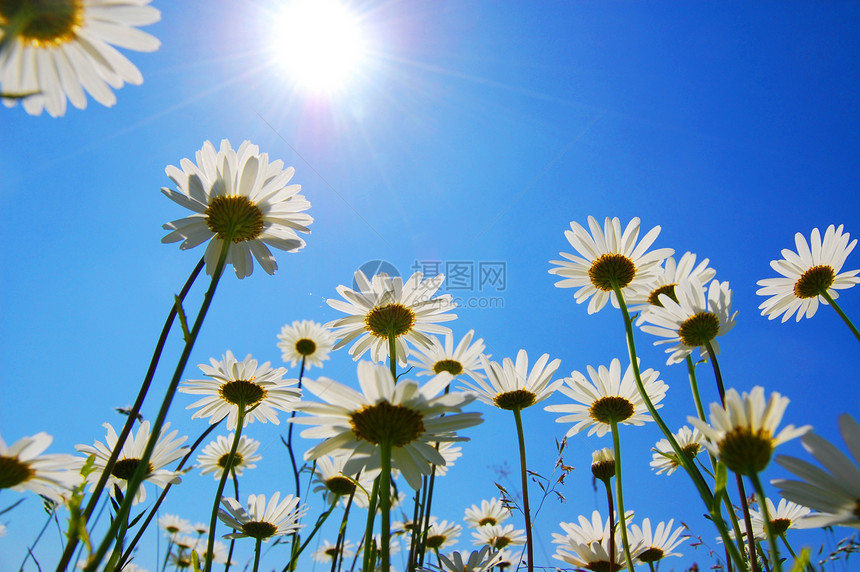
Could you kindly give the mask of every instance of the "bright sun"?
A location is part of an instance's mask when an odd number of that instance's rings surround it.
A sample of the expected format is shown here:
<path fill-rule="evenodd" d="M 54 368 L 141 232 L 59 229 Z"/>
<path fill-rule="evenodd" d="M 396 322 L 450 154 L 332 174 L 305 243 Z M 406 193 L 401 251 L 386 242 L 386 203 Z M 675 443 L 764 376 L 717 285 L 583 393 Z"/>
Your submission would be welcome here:
<path fill-rule="evenodd" d="M 297 0 L 284 10 L 278 20 L 276 46 L 279 60 L 293 80 L 304 89 L 323 92 L 330 92 L 344 87 L 360 65 L 365 53 L 365 44 L 357 17 L 335 0 Z"/>

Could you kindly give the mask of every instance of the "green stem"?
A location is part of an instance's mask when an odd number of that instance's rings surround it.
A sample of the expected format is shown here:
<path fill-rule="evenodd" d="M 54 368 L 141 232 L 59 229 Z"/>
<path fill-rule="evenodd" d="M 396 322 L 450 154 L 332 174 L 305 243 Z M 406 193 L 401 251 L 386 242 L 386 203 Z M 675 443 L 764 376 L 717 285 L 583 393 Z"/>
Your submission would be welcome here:
<path fill-rule="evenodd" d="M 380 482 L 380 477 L 376 477 L 370 495 L 364 538 L 363 570 L 373 570 L 372 558 L 373 546 L 373 530 L 375 517 L 377 506 L 377 502 L 379 498 Z M 358 554 L 357 549 L 356 558 Z"/>
<path fill-rule="evenodd" d="M 607 492 L 608 514 L 608 520 L 610 524 L 609 531 L 609 572 L 615 572 L 615 554 L 616 550 L 615 541 L 615 528 L 613 524 L 615 520 L 613 500 L 611 486 L 610 482 L 611 478 L 601 479 Z"/>
<path fill-rule="evenodd" d="M 345 541 L 345 533 L 351 507 L 353 502 L 357 486 L 350 493 L 340 526 L 336 544 L 335 558 L 332 564 L 331 572 L 336 572 L 339 570 L 343 560 L 343 554 L 342 554 Z M 358 474 L 355 479 L 358 480 Z"/>
<path fill-rule="evenodd" d="M 388 337 L 389 359 L 389 365 L 392 377 L 394 378 L 395 384 L 397 380 L 397 368 L 396 345 L 396 339 L 393 335 Z"/>
<path fill-rule="evenodd" d="M 380 487 L 381 531 L 381 544 L 380 548 L 381 560 L 381 568 L 382 572 L 389 572 L 390 568 L 390 518 L 391 500 L 390 489 L 391 467 L 392 443 L 386 439 L 379 443 L 380 453 L 380 464 L 381 468 L 380 479 Z"/>
<path fill-rule="evenodd" d="M 96 485 L 90 494 L 90 498 L 84 510 L 82 518 L 85 522 L 89 520 L 96 506 L 110 476 L 117 460 L 138 416 L 149 389 L 170 331 L 177 314 L 177 302 L 181 303 L 184 299 L 204 266 L 205 261 L 202 256 L 178 295 L 175 299 L 166 319 L 152 355 L 151 360 L 135 402 L 128 414 L 126 422 L 117 438 L 117 442 Z M 77 531 L 69 530 L 69 539 L 57 567 L 58 572 L 66 569 L 79 540 Z"/>
<path fill-rule="evenodd" d="M 235 433 L 231 449 L 225 462 L 225 467 L 220 478 L 211 512 L 206 556 L 204 568 L 204 572 L 211 572 L 212 558 L 214 550 L 215 534 L 217 525 L 219 508 L 221 503 L 222 494 L 230 474 L 233 470 L 233 464 L 238 448 L 243 427 L 246 412 L 244 401 L 240 401 L 238 407 Z"/>
<path fill-rule="evenodd" d="M 518 438 L 521 470 L 521 480 L 523 495 L 523 509 L 527 538 L 527 560 L 528 572 L 533 572 L 534 568 L 533 561 L 533 546 L 532 527 L 528 491 L 528 482 L 525 445 L 523 427 L 520 409 L 516 408 L 512 410 L 515 418 Z"/>
<path fill-rule="evenodd" d="M 623 547 L 628 570 L 634 570 L 633 561 L 630 551 L 627 533 L 626 516 L 623 498 L 622 477 L 622 468 L 620 450 L 620 440 L 618 432 L 618 422 L 613 420 L 611 423 L 611 429 L 615 458 L 616 493 L 621 534 Z M 610 520 L 610 527 L 614 527 L 614 522 Z"/>
<path fill-rule="evenodd" d="M 260 557 L 262 539 L 257 537 L 255 545 L 255 555 L 253 568 L 253 572 L 258 572 Z"/>
<path fill-rule="evenodd" d="M 292 445 L 294 423 L 289 423 L 287 444 L 286 444 L 292 467 L 295 484 L 296 493 L 295 494 L 296 498 L 301 498 L 300 481 L 300 474 L 295 457 Z M 303 356 L 301 361 L 300 372 L 298 380 L 298 388 L 301 392 L 302 384 L 302 380 L 305 367 L 305 356 Z M 294 550 L 299 540 L 299 531 L 295 530 L 292 534 L 291 546 L 291 550 Z M 296 559 L 294 553 L 290 561 L 289 571 L 295 570 Z M 296 411 L 294 408 L 290 415 L 291 421 L 296 415 Z"/>
<path fill-rule="evenodd" d="M 622 313 L 625 328 L 630 359 L 636 385 L 646 407 L 654 420 L 672 447 L 681 465 L 690 476 L 709 512 L 711 518 L 718 530 L 732 559 L 737 563 L 742 572 L 748 570 L 746 563 L 732 542 L 719 508 L 718 504 L 714 502 L 713 494 L 695 464 L 682 450 L 673 435 L 659 415 L 644 387 L 639 369 L 631 320 L 620 287 L 614 283 L 613 288 Z"/>
<path fill-rule="evenodd" d="M 94 572 L 107 552 L 112 537 L 116 534 L 120 521 L 128 514 L 137 490 L 146 476 L 145 471 L 153 452 L 166 418 L 170 405 L 178 387 L 181 378 L 215 293 L 218 284 L 225 268 L 231 240 L 224 240 L 222 249 L 217 264 L 194 325 L 186 341 L 185 346 L 178 362 L 152 429 L 152 433 L 142 456 L 132 477 L 128 483 L 126 497 L 119 510 L 116 518 L 109 529 L 95 553 L 90 557 L 84 572 Z"/>
<path fill-rule="evenodd" d="M 819 294 L 827 300 L 828 304 L 832 306 L 837 313 L 843 320 L 858 340 L 860 342 L 860 332 L 858 330 L 829 293 L 825 290 Z"/>
<path fill-rule="evenodd" d="M 778 548 L 777 540 L 777 536 L 774 531 L 768 509 L 763 487 L 757 473 L 753 472 L 749 477 L 753 484 L 758 500 L 764 522 L 770 548 L 770 559 L 772 563 L 772 570 L 775 572 L 782 572 L 781 561 Z"/>
<path fill-rule="evenodd" d="M 697 379 L 695 371 L 695 365 L 692 360 L 691 355 L 687 354 L 686 360 L 692 395 L 693 395 L 695 405 L 699 419 L 705 422 L 707 422 L 698 387 Z"/>
<path fill-rule="evenodd" d="M 792 557 L 795 561 L 797 560 L 797 556 L 787 539 L 786 533 L 782 531 L 779 535 Z"/>

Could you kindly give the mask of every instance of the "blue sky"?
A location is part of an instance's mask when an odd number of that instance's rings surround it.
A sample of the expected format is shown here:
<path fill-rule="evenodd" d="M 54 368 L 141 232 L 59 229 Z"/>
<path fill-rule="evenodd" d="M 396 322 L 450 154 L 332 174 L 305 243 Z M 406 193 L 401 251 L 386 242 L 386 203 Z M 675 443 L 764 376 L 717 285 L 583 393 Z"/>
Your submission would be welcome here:
<path fill-rule="evenodd" d="M 725 385 L 747 391 L 757 383 L 792 398 L 784 423 L 812 424 L 818 433 L 839 443 L 836 415 L 858 414 L 857 343 L 829 307 L 810 320 L 781 324 L 759 315 L 755 281 L 774 275 L 767 264 L 793 243 L 793 234 L 842 223 L 855 237 L 860 231 L 858 105 L 860 8 L 854 3 L 637 3 L 355 2 L 372 54 L 345 91 L 323 95 L 306 91 L 280 65 L 273 45 L 297 23 L 271 24 L 280 2 L 156 2 L 163 19 L 145 30 L 163 41 L 157 53 L 129 55 L 146 80 L 118 91 L 115 108 L 70 109 L 64 118 L 30 117 L 17 107 L 0 113 L 0 206 L 3 210 L 0 299 L 3 368 L 0 431 L 8 443 L 44 430 L 56 439 L 48 452 L 72 452 L 75 445 L 104 439 L 103 422 L 122 423 L 114 408 L 132 403 L 169 304 L 202 253 L 160 244 L 163 223 L 186 215 L 158 191 L 170 184 L 163 167 L 193 156 L 205 140 L 249 141 L 294 168 L 315 220 L 302 253 L 277 255 L 280 271 L 270 278 L 258 267 L 248 280 L 225 276 L 185 374 L 198 377 L 195 365 L 230 350 L 281 365 L 276 336 L 283 324 L 302 318 L 326 322 L 341 316 L 324 302 L 367 260 L 388 260 L 406 274 L 416 262 L 504 262 L 507 282 L 500 308 L 463 308 L 451 326 L 458 338 L 473 328 L 495 358 L 514 357 L 518 349 L 562 359 L 559 375 L 626 356 L 620 313 L 608 307 L 592 317 L 548 276 L 549 260 L 572 250 L 562 234 L 572 219 L 584 225 L 588 216 L 640 217 L 644 228 L 663 226 L 657 245 L 710 258 L 719 279 L 731 282 L 739 324 L 721 343 Z M 692 486 L 680 475 L 657 477 L 648 470 L 649 448 L 660 436 L 654 424 L 623 430 L 626 503 L 640 518 L 684 520 L 713 547 L 717 545 Z M 465 455 L 440 483 L 436 516 L 459 521 L 465 508 L 495 494 L 493 465 L 517 466 L 513 419 L 476 403 L 486 422 L 468 433 Z M 550 535 L 563 522 L 603 507 L 603 493 L 591 488 L 590 453 L 612 441 L 576 436 L 564 460 L 576 468 L 563 490 L 567 504 L 548 500 L 537 520 L 539 564 L 553 565 Z M 693 410 L 683 366 L 666 367 L 664 354 L 641 332 L 636 339 L 645 365 L 659 370 L 670 389 L 663 411 L 669 425 L 677 428 Z M 254 424 L 248 434 L 262 442 L 264 459 L 241 493 L 287 491 L 289 481 L 270 477 L 289 465 L 278 437 L 287 427 Z M 10 533 L 0 540 L 0 567 L 17 566 L 43 515 L 34 496 L 2 519 Z M 567 429 L 536 407 L 524 413 L 531 469 L 546 475 L 554 464 L 554 443 Z M 215 481 L 192 474 L 186 479 L 212 491 L 178 490 L 164 510 L 206 521 Z M 192 397 L 176 396 L 171 421 L 193 440 L 206 426 L 183 411 Z M 340 351 L 321 373 L 345 383 L 355 383 L 354 362 Z M 683 558 L 664 563 L 667 569 L 711 564 L 705 550 L 682 545 Z M 856 289 L 839 298 L 848 316 L 860 316 Z M 55 560 L 56 531 L 41 544 L 42 564 Z M 708 368 L 699 370 L 706 402 L 717 397 Z M 179 334 L 174 332 L 164 365 L 178 356 Z M 153 419 L 161 395 L 155 391 L 143 411 Z M 825 535 L 816 532 L 799 538 L 817 549 Z M 779 452 L 802 455 L 799 443 L 789 443 Z M 171 367 L 164 366 L 155 387 L 165 387 Z M 187 307 L 197 307 L 204 288 L 200 283 Z M 17 501 L 17 493 L 3 493 L 0 508 Z M 786 476 L 775 464 L 765 477 Z"/>

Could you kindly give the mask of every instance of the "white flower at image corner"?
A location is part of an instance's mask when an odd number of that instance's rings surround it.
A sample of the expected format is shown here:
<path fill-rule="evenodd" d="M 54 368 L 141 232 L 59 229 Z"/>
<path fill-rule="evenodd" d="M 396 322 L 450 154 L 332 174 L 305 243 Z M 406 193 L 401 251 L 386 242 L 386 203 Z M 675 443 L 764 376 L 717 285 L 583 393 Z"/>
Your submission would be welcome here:
<path fill-rule="evenodd" d="M 250 276 L 253 270 L 253 257 L 270 276 L 277 270 L 277 264 L 268 246 L 295 253 L 306 245 L 296 232 L 311 233 L 307 226 L 314 221 L 311 216 L 303 212 L 312 206 L 300 193 L 301 185 L 289 183 L 296 171 L 291 167 L 284 169 L 282 161 L 269 162 L 268 153 L 259 153 L 259 147 L 245 140 L 236 151 L 225 138 L 217 151 L 209 140 L 196 153 L 196 164 L 186 158 L 180 162 L 181 168 L 170 165 L 164 170 L 178 189 L 161 188 L 164 194 L 178 204 L 194 212 L 190 216 L 164 224 L 163 229 L 172 231 L 162 238 L 162 243 L 182 242 L 179 248 L 185 251 L 209 240 L 205 253 L 206 271 L 210 276 L 214 273 L 225 238 L 230 238 L 231 244 L 228 251 L 227 264 L 232 264 L 238 278 Z"/>
<path fill-rule="evenodd" d="M 841 526 L 860 528 L 860 463 L 860 424 L 848 414 L 842 414 L 838 419 L 840 432 L 853 460 L 828 441 L 811 432 L 804 435 L 801 440 L 803 447 L 821 463 L 822 468 L 795 457 L 781 455 L 776 458 L 776 462 L 800 480 L 776 479 L 771 481 L 772 486 L 778 487 L 781 497 L 820 512 L 807 518 L 818 526 Z"/>
<path fill-rule="evenodd" d="M 776 506 L 770 498 L 766 498 L 769 519 L 776 535 L 782 535 L 789 529 L 801 529 L 814 528 L 820 526 L 818 516 L 813 514 L 810 508 L 795 503 L 783 498 Z M 767 540 L 767 535 L 764 517 L 761 511 L 750 508 L 750 514 L 755 538 L 761 540 Z"/>
<path fill-rule="evenodd" d="M 240 362 L 228 349 L 220 361 L 210 357 L 210 365 L 202 364 L 197 365 L 211 379 L 187 380 L 177 390 L 183 393 L 203 395 L 201 399 L 186 407 L 186 409 L 200 408 L 192 415 L 192 419 L 209 417 L 209 423 L 214 424 L 227 416 L 227 430 L 236 430 L 239 405 L 244 405 L 246 413 L 243 426 L 256 420 L 263 422 L 270 421 L 276 425 L 280 424 L 277 411 L 292 411 L 302 392 L 294 386 L 298 383 L 297 379 L 282 379 L 287 370 L 283 368 L 272 369 L 269 361 L 258 366 L 258 362 L 249 354 Z"/>
<path fill-rule="evenodd" d="M 485 347 L 482 337 L 472 342 L 475 330 L 470 330 L 454 348 L 454 336 L 450 333 L 444 334 L 444 342 L 434 336 L 430 337 L 431 344 L 425 347 L 417 346 L 409 359 L 408 364 L 418 369 L 417 376 L 433 375 L 446 371 L 456 377 L 460 375 L 466 375 L 476 381 L 484 379 L 480 358 Z"/>
<path fill-rule="evenodd" d="M 829 225 L 822 240 L 818 227 L 812 230 L 809 244 L 800 232 L 795 235 L 796 252 L 786 249 L 781 252 L 783 259 L 771 261 L 770 265 L 781 277 L 760 280 L 756 283 L 761 287 L 755 294 L 769 297 L 758 308 L 772 320 L 782 315 L 782 323 L 787 322 L 795 313 L 798 323 L 803 317 L 810 318 L 816 313 L 819 303 L 828 304 L 821 294 L 826 291 L 834 300 L 839 297 L 836 290 L 851 288 L 860 281 L 857 275 L 860 270 L 840 272 L 847 258 L 857 243 L 857 238 L 850 242 L 850 233 L 843 233 L 843 225 Z"/>
<path fill-rule="evenodd" d="M 666 339 L 656 341 L 653 345 L 674 344 L 665 351 L 671 354 L 667 361 L 668 365 L 681 362 L 698 347 L 701 356 L 706 359 L 708 355 L 706 347 L 709 343 L 715 354 L 719 354 L 720 348 L 716 338 L 727 333 L 734 327 L 737 310 L 732 314 L 731 307 L 732 292 L 729 288 L 729 283 L 713 280 L 707 288 L 696 282 L 686 282 L 678 285 L 675 289 L 677 301 L 672 299 L 665 293 L 658 295 L 662 306 L 652 306 L 642 313 L 642 331 Z"/>
<path fill-rule="evenodd" d="M 681 465 L 677 455 L 667 439 L 662 439 L 655 444 L 650 465 L 652 469 L 656 470 L 656 474 L 663 474 L 670 475 Z M 704 437 L 698 429 L 691 429 L 687 426 L 683 426 L 678 432 L 673 434 L 677 444 L 690 460 L 693 460 L 704 448 L 702 444 Z"/>
<path fill-rule="evenodd" d="M 565 414 L 556 419 L 556 423 L 574 423 L 566 433 L 568 437 L 588 428 L 588 436 L 595 434 L 600 437 L 610 431 L 612 421 L 621 424 L 640 426 L 652 419 L 636 386 L 632 367 L 628 366 L 622 378 L 619 359 L 615 358 L 611 362 L 609 368 L 602 365 L 595 369 L 589 365 L 587 368 L 591 381 L 578 371 L 573 371 L 570 377 L 564 378 L 564 384 L 557 391 L 575 402 L 544 407 L 546 411 Z M 659 377 L 659 372 L 649 368 L 639 373 L 646 392 L 655 408 L 660 409 L 668 387 Z"/>
<path fill-rule="evenodd" d="M 187 440 L 186 436 L 177 438 L 178 430 L 169 432 L 170 422 L 164 424 L 149 461 L 144 482 L 151 482 L 162 489 L 168 484 L 178 484 L 181 480 L 178 473 L 164 468 L 189 452 L 189 448 L 180 446 Z M 139 426 L 135 436 L 133 429 L 124 444 L 106 484 L 112 497 L 115 493 L 115 485 L 124 493 L 127 487 L 128 480 L 132 477 L 143 456 L 150 434 L 150 421 L 144 421 Z M 118 439 L 117 433 L 110 423 L 104 423 L 107 433 L 105 442 L 96 441 L 93 446 L 77 445 L 76 449 L 85 455 L 95 455 L 94 471 L 87 476 L 87 481 L 91 483 L 93 490 L 104 470 Z M 132 504 L 137 504 L 146 500 L 146 489 L 141 482 Z"/>
<path fill-rule="evenodd" d="M 462 413 L 461 408 L 475 399 L 474 394 L 457 391 L 440 395 L 453 378 L 447 373 L 438 374 L 421 386 L 415 380 L 401 379 L 396 382 L 387 367 L 364 361 L 358 363 L 357 376 L 362 393 L 323 376 L 317 380 L 305 379 L 305 389 L 326 403 L 302 401 L 295 409 L 309 415 L 292 418 L 293 423 L 313 426 L 302 431 L 301 438 L 325 440 L 306 451 L 304 458 L 309 461 L 328 454 L 349 454 L 350 458 L 342 469 L 346 475 L 380 468 L 379 446 L 384 440 L 392 444 L 391 468 L 400 470 L 410 486 L 417 491 L 421 487 L 422 475 L 431 475 L 431 465 L 445 465 L 445 459 L 434 446 L 436 442 L 468 440 L 456 435 L 456 431 L 482 423 L 481 413 Z"/>
<path fill-rule="evenodd" d="M 674 518 L 667 523 L 659 522 L 653 530 L 649 518 L 644 518 L 641 527 L 632 523 L 629 532 L 629 541 L 632 546 L 637 546 L 634 559 L 644 563 L 651 564 L 670 556 L 682 556 L 680 554 L 672 551 L 686 540 L 688 536 L 680 536 L 686 530 L 686 526 L 680 526 L 673 531 Z"/>
<path fill-rule="evenodd" d="M 574 294 L 576 302 L 581 303 L 590 298 L 588 313 L 592 314 L 602 309 L 610 298 L 614 307 L 618 307 L 613 291 L 613 284 L 617 284 L 626 300 L 629 296 L 635 299 L 649 295 L 660 272 L 663 260 L 674 253 L 673 249 L 665 248 L 648 251 L 661 230 L 659 226 L 653 227 L 639 242 L 640 218 L 633 218 L 622 233 L 620 219 L 606 217 L 603 230 L 594 216 L 588 216 L 588 224 L 592 234 L 576 222 L 570 222 L 571 230 L 565 231 L 565 236 L 578 255 L 559 253 L 565 260 L 549 261 L 557 266 L 550 269 L 549 273 L 558 275 L 564 278 L 554 284 L 560 288 L 579 288 Z"/>
<path fill-rule="evenodd" d="M 83 480 L 79 472 L 83 464 L 83 460 L 71 454 L 43 454 L 53 441 L 53 436 L 41 431 L 35 435 L 23 438 L 9 446 L 0 437 L 0 490 L 9 489 L 19 492 L 28 490 L 61 503 L 68 497 L 69 491 Z"/>
<path fill-rule="evenodd" d="M 776 392 L 772 393 L 769 399 L 765 400 L 763 387 L 755 386 L 749 393 L 745 392 L 741 395 L 733 387 L 725 392 L 725 407 L 716 402 L 710 404 L 710 425 L 696 417 L 688 416 L 688 421 L 704 435 L 705 439 L 702 444 L 732 471 L 748 476 L 762 471 L 769 463 L 775 447 L 794 438 L 805 434 L 812 427 L 808 425 L 796 428 L 792 425 L 787 426 L 777 433 L 777 429 L 790 400 Z"/>
<path fill-rule="evenodd" d="M 304 367 L 307 371 L 313 366 L 322 367 L 324 361 L 329 359 L 329 355 L 335 343 L 335 336 L 330 330 L 321 324 L 310 320 L 296 320 L 290 325 L 284 325 L 278 337 L 279 341 L 277 345 L 282 351 L 282 359 L 293 367 L 304 359 Z"/>
<path fill-rule="evenodd" d="M 391 277 L 384 273 L 375 274 L 370 281 L 360 269 L 354 275 L 358 292 L 340 284 L 336 290 L 345 300 L 327 299 L 328 306 L 349 315 L 327 323 L 325 327 L 336 328 L 335 335 L 340 338 L 334 349 L 339 349 L 356 340 L 349 351 L 355 361 L 369 350 L 372 361 L 383 362 L 389 353 L 389 337 L 395 337 L 395 349 L 398 363 L 405 366 L 409 351 L 407 343 L 426 347 L 431 344 L 430 334 L 449 334 L 450 329 L 437 323 L 455 320 L 457 316 L 449 312 L 457 306 L 450 294 L 433 296 L 444 282 L 444 275 L 424 279 L 423 273 L 415 272 L 405 283 L 400 276 Z"/>
<path fill-rule="evenodd" d="M 499 524 L 511 516 L 511 510 L 504 505 L 501 500 L 494 497 L 489 500 L 482 500 L 480 506 L 474 504 L 469 508 L 465 509 L 464 521 L 471 527 L 476 528 L 484 526 Z"/>
<path fill-rule="evenodd" d="M 677 262 L 672 256 L 666 258 L 652 286 L 652 290 L 645 295 L 644 291 L 638 292 L 627 301 L 630 312 L 642 312 L 653 306 L 661 306 L 662 304 L 659 299 L 660 294 L 665 294 L 677 302 L 675 291 L 678 285 L 688 281 L 697 283 L 703 286 L 712 280 L 716 274 L 716 270 L 708 267 L 709 259 L 705 258 L 696 266 L 697 255 L 687 251 Z M 641 325 L 643 319 L 641 314 L 635 325 Z"/>
<path fill-rule="evenodd" d="M 221 498 L 221 503 L 224 508 L 219 508 L 218 518 L 228 526 L 234 529 L 234 532 L 224 536 L 224 538 L 236 538 L 249 537 L 266 541 L 274 536 L 282 536 L 293 533 L 304 526 L 298 522 L 308 510 L 306 506 L 299 507 L 299 499 L 290 494 L 280 500 L 280 492 L 275 492 L 267 504 L 265 495 L 249 495 L 246 509 L 236 499 L 225 497 Z"/>
<path fill-rule="evenodd" d="M 31 115 L 40 115 L 45 109 L 53 118 L 65 115 L 68 101 L 79 110 L 87 106 L 87 92 L 102 105 L 110 107 L 116 103 L 116 97 L 112 90 L 121 88 L 125 82 L 139 86 L 144 81 L 140 71 L 113 46 L 141 52 L 152 52 L 159 48 L 160 40 L 136 28 L 160 21 L 160 11 L 148 5 L 150 0 L 55 0 L 50 2 L 40 1 L 0 1 L 0 94 L 6 96 L 2 100 L 5 107 L 14 107 L 20 100 L 25 111 Z"/>
<path fill-rule="evenodd" d="M 550 381 L 561 363 L 560 359 L 549 360 L 549 354 L 542 354 L 529 371 L 529 360 L 526 350 L 520 349 L 515 362 L 509 358 L 504 358 L 502 364 L 488 361 L 485 355 L 480 356 L 482 366 L 487 377 L 486 380 L 479 379 L 472 382 L 464 382 L 464 388 L 476 392 L 479 400 L 489 405 L 506 410 L 522 410 L 546 399 L 562 384 L 562 380 Z"/>
<path fill-rule="evenodd" d="M 197 456 L 197 463 L 203 475 L 213 472 L 213 478 L 219 480 L 227 466 L 227 463 L 234 439 L 232 432 L 229 436 L 219 435 L 216 439 L 205 446 L 201 454 Z M 241 434 L 238 446 L 231 465 L 232 471 L 237 477 L 242 475 L 244 469 L 256 469 L 256 462 L 262 459 L 261 455 L 255 454 L 259 447 L 260 442 Z"/>

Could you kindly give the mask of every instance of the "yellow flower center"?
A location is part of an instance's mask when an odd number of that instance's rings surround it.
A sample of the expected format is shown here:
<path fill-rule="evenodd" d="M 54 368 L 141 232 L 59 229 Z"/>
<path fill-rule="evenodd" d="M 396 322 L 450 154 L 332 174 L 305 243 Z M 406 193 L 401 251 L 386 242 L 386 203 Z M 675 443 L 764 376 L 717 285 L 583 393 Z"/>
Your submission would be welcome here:
<path fill-rule="evenodd" d="M 731 470 L 748 476 L 762 471 L 768 465 L 774 449 L 772 436 L 768 430 L 760 429 L 755 432 L 746 427 L 738 427 L 727 433 L 723 439 L 718 444 L 720 460 Z"/>
<path fill-rule="evenodd" d="M 652 563 L 661 560 L 664 556 L 664 551 L 657 547 L 650 547 L 641 553 L 638 557 L 642 562 L 648 563 Z"/>
<path fill-rule="evenodd" d="M 296 341 L 295 345 L 295 349 L 297 353 L 303 356 L 309 356 L 313 354 L 316 350 L 316 344 L 312 339 L 303 338 Z"/>
<path fill-rule="evenodd" d="M 820 265 L 808 269 L 796 282 L 794 288 L 794 295 L 802 299 L 815 297 L 827 291 L 833 283 L 835 279 L 835 272 L 830 266 L 824 265 Z"/>
<path fill-rule="evenodd" d="M 255 405 L 266 397 L 267 393 L 265 389 L 252 381 L 246 380 L 235 380 L 222 385 L 219 389 L 219 394 L 221 398 L 230 403 L 237 406 L 242 404 L 246 409 Z"/>
<path fill-rule="evenodd" d="M 387 339 L 390 337 L 398 337 L 411 331 L 415 323 L 415 315 L 412 310 L 401 304 L 388 304 L 387 306 L 375 307 L 365 316 L 365 324 L 368 331 L 374 336 Z"/>
<path fill-rule="evenodd" d="M 704 346 L 712 340 L 718 335 L 720 327 L 720 322 L 718 317 L 714 313 L 708 312 L 702 312 L 692 316 L 684 321 L 679 328 L 678 334 L 682 343 L 689 347 L 697 347 Z"/>
<path fill-rule="evenodd" d="M 335 476 L 325 481 L 325 485 L 329 491 L 338 496 L 346 496 L 352 494 L 356 487 L 355 483 L 350 479 L 344 476 Z"/>
<path fill-rule="evenodd" d="M 460 362 L 455 360 L 445 359 L 436 362 L 433 367 L 434 373 L 438 374 L 442 372 L 446 372 L 450 373 L 454 376 L 458 375 L 463 372 L 463 368 Z"/>
<path fill-rule="evenodd" d="M 243 458 L 241 454 L 237 451 L 234 455 L 234 457 L 230 468 L 236 469 L 234 468 L 241 466 L 243 462 Z M 217 463 L 220 468 L 224 469 L 228 468 L 227 462 L 228 464 L 229 452 L 220 457 Z"/>
<path fill-rule="evenodd" d="M 495 549 L 500 550 L 504 548 L 511 543 L 511 538 L 504 536 L 498 536 L 500 537 L 495 537 L 490 540 L 489 544 Z"/>
<path fill-rule="evenodd" d="M 433 549 L 437 549 L 441 547 L 445 540 L 445 536 L 441 535 L 431 535 L 426 538 L 426 547 Z"/>
<path fill-rule="evenodd" d="M 386 401 L 372 406 L 367 406 L 351 415 L 350 422 L 353 432 L 357 439 L 364 440 L 376 445 L 387 441 L 394 447 L 402 447 L 418 439 L 425 431 L 422 412 L 405 407 L 391 404 Z"/>
<path fill-rule="evenodd" d="M 117 460 L 110 474 L 119 479 L 128 480 L 132 477 L 140 462 L 140 459 L 130 458 Z M 152 463 L 148 463 L 147 470 L 144 476 L 147 476 L 153 472 L 154 468 Z"/>
<path fill-rule="evenodd" d="M 501 409 L 508 410 L 521 410 L 530 406 L 536 402 L 536 395 L 532 392 L 524 389 L 520 389 L 499 394 L 494 399 L 494 404 Z"/>
<path fill-rule="evenodd" d="M 589 409 L 589 414 L 594 420 L 605 424 L 620 423 L 629 418 L 634 414 L 635 409 L 633 404 L 628 399 L 618 396 L 608 396 L 599 399 L 594 402 Z"/>
<path fill-rule="evenodd" d="M 632 261 L 626 256 L 619 254 L 603 254 L 593 262 L 588 272 L 589 276 L 593 285 L 600 290 L 609 292 L 613 290 L 613 284 L 617 284 L 618 288 L 623 288 L 629 285 L 636 275 L 636 268 Z"/>
<path fill-rule="evenodd" d="M 259 238 L 264 225 L 262 211 L 244 195 L 221 196 L 214 197 L 205 211 L 207 227 L 219 238 L 225 240 L 228 236 L 233 243 L 238 243 Z"/>
<path fill-rule="evenodd" d="M 24 44 L 37 48 L 47 48 L 56 47 L 75 39 L 78 31 L 83 23 L 83 8 L 81 0 L 0 0 L 0 24 L 9 24 L 8 28 L 15 29 Z"/>
<path fill-rule="evenodd" d="M 34 473 L 28 464 L 24 463 L 13 457 L 0 456 L 0 489 L 10 488 L 26 481 L 33 477 Z"/>
<path fill-rule="evenodd" d="M 485 517 L 478 522 L 479 526 L 494 525 L 498 524 L 496 519 L 491 517 Z"/>
<path fill-rule="evenodd" d="M 652 291 L 648 298 L 648 302 L 652 305 L 660 307 L 664 305 L 661 303 L 659 298 L 660 294 L 665 294 L 675 302 L 678 302 L 677 296 L 675 292 L 675 288 L 676 284 L 666 284 Z"/>
<path fill-rule="evenodd" d="M 277 531 L 277 527 L 269 522 L 261 521 L 252 521 L 243 524 L 242 529 L 243 533 L 250 537 L 257 539 L 264 539 L 273 536 Z"/>

